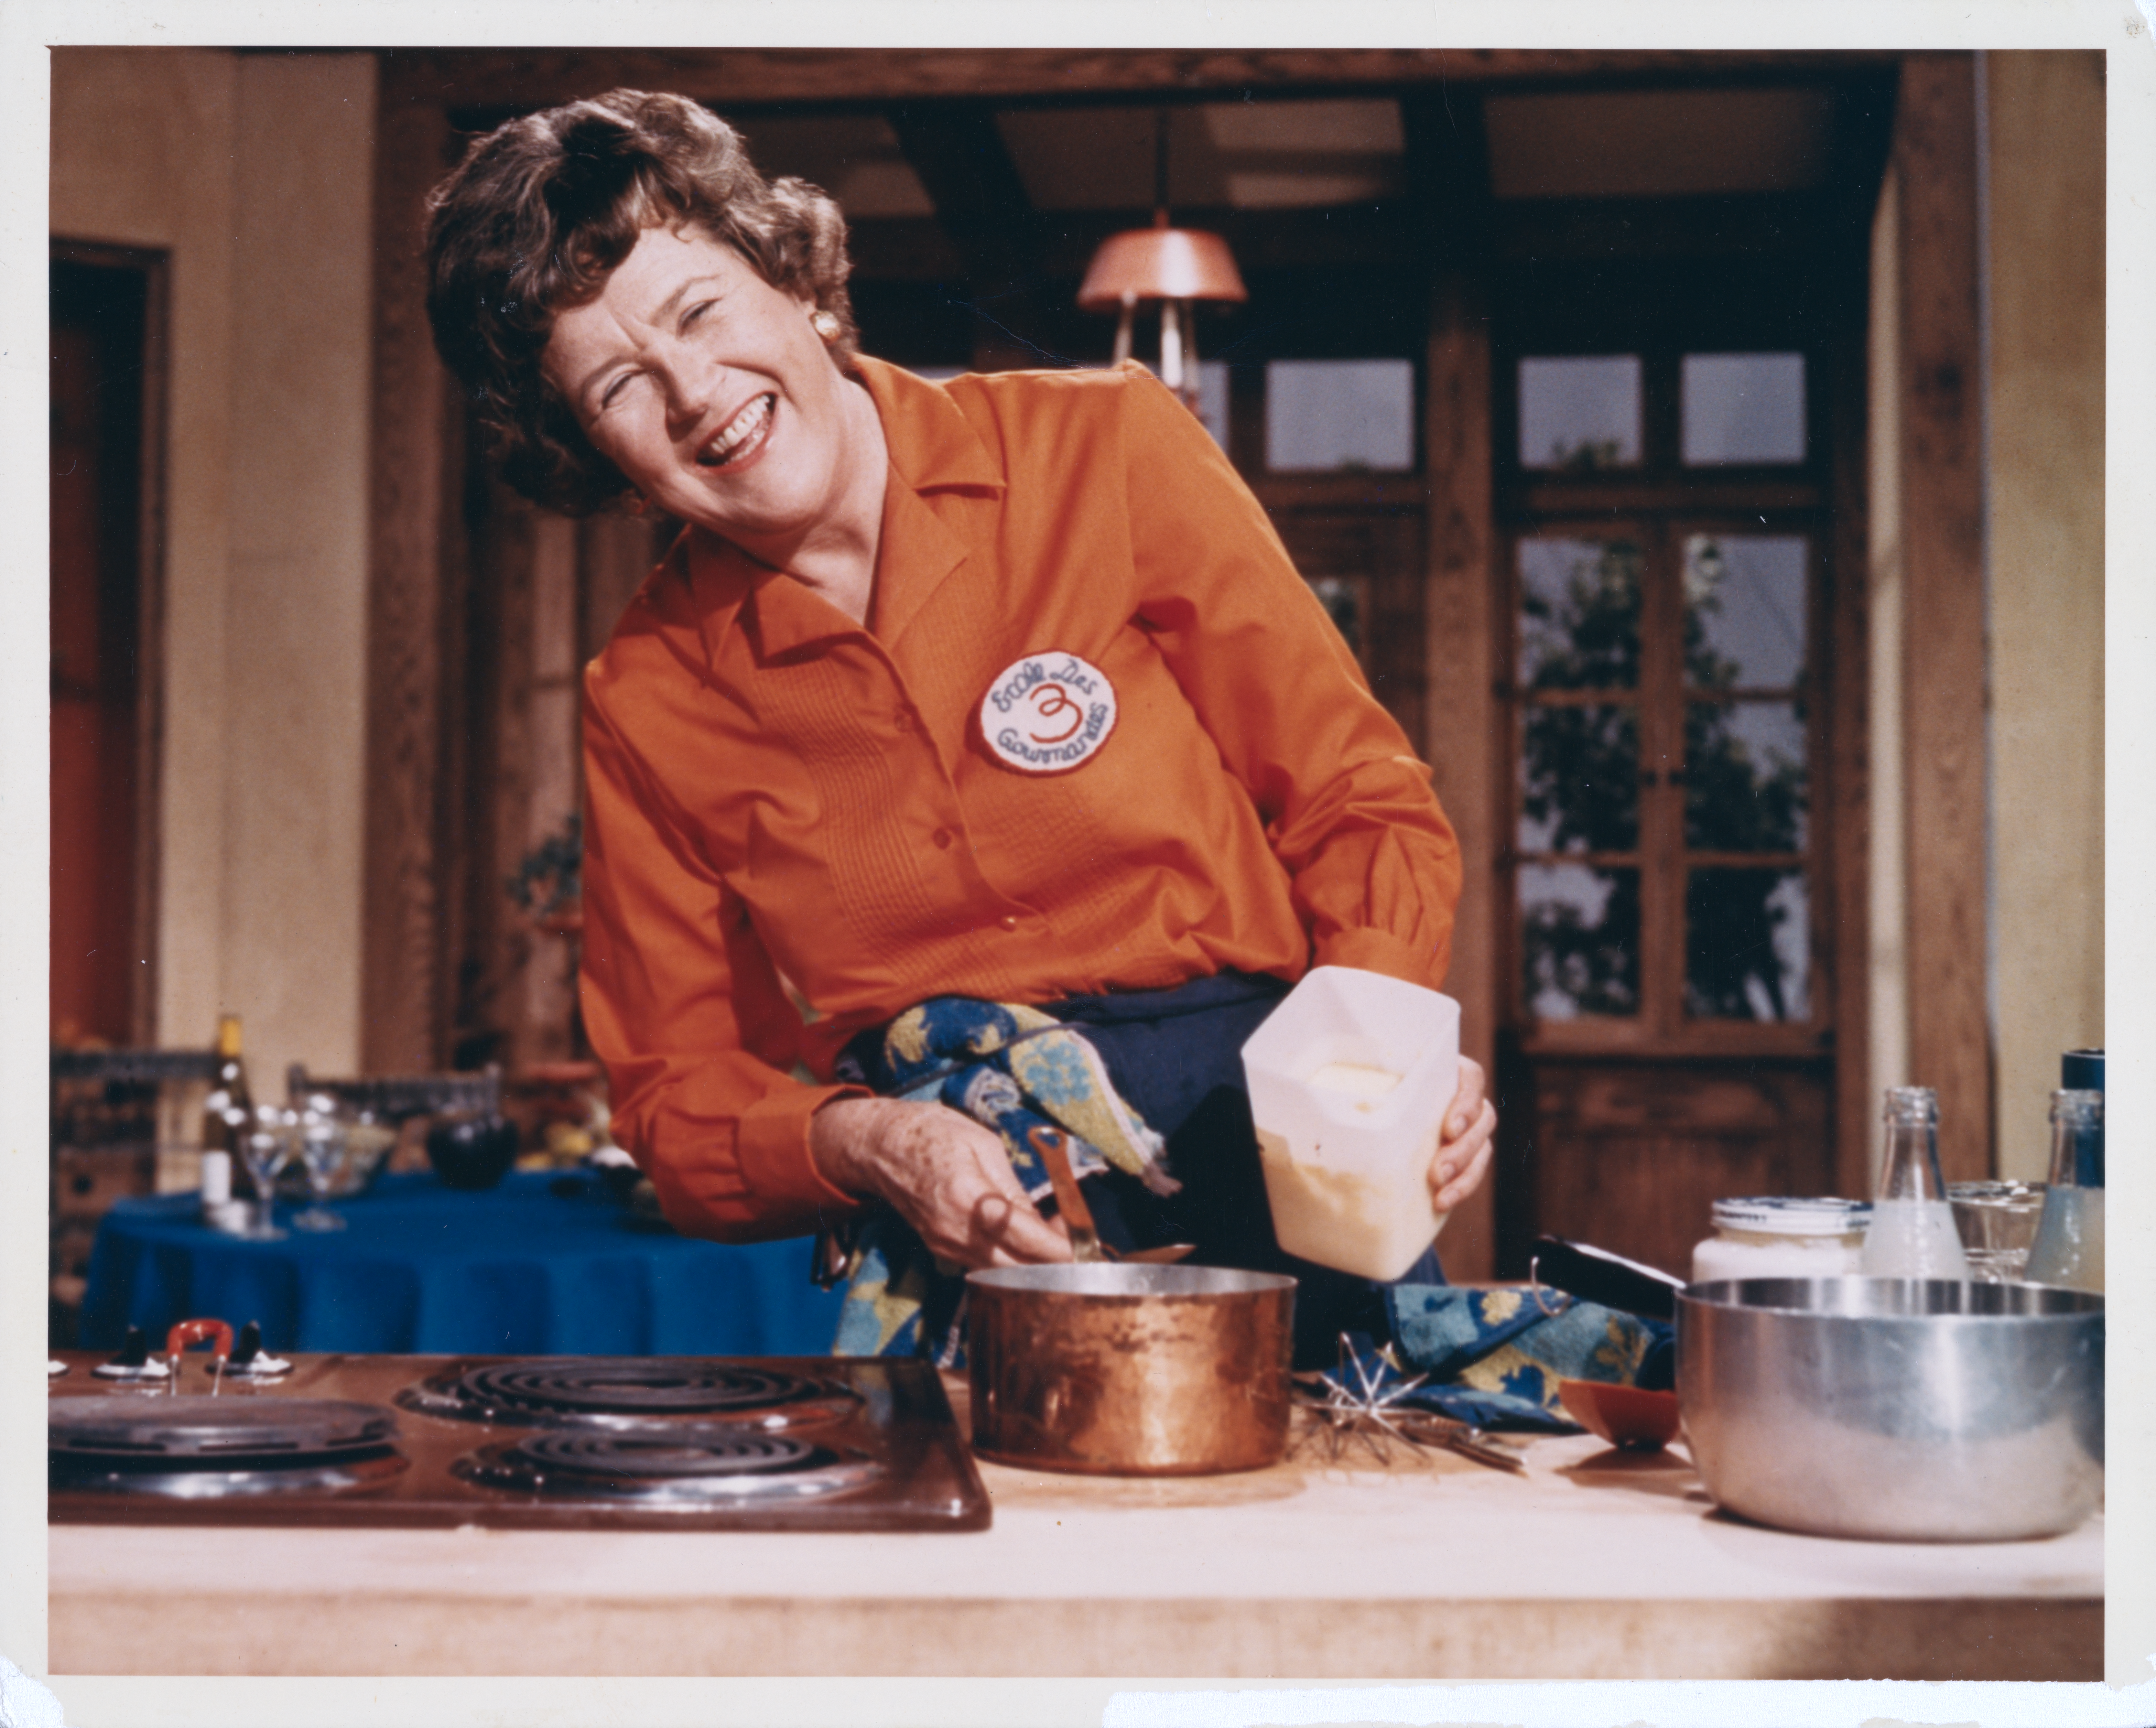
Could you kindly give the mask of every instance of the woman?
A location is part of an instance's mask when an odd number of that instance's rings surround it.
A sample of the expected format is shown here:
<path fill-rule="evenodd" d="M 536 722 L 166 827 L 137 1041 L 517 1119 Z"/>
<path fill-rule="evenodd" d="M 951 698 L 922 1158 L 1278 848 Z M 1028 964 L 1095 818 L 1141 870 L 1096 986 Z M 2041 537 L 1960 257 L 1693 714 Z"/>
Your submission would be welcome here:
<path fill-rule="evenodd" d="M 910 1010 L 932 999 L 1013 1007 L 1085 1026 L 1151 1156 L 1090 1183 L 1122 1240 L 1186 1238 L 1224 1263 L 1276 1264 L 1233 1055 L 1241 1039 L 1313 961 L 1365 967 L 1435 987 L 1443 978 L 1460 877 L 1458 849 L 1404 735 L 1373 700 L 1252 498 L 1193 416 L 1142 370 L 995 375 L 934 386 L 858 353 L 837 208 L 799 181 L 763 182 L 729 127 L 682 98 L 622 91 L 514 121 L 480 141 L 430 201 L 431 318 L 513 485 L 558 510 L 659 509 L 688 526 L 587 674 L 584 1018 L 613 1085 L 614 1126 L 683 1231 L 742 1239 L 832 1228 L 886 1206 L 944 1264 L 972 1268 L 1069 1258 L 985 1113 L 886 1096 Z M 1435 1205 L 1449 1210 L 1483 1178 L 1495 1117 L 1469 1063 L 1430 1174 Z M 1306 1290 L 1311 1328 L 1338 1316 Z"/>

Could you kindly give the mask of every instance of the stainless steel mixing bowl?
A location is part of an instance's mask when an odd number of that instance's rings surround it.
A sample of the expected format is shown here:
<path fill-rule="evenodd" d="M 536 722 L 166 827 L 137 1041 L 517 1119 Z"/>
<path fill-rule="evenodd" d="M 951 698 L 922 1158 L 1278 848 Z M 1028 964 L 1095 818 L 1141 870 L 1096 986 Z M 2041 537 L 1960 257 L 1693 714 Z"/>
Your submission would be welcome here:
<path fill-rule="evenodd" d="M 1677 1298 L 1677 1384 L 1688 1444 L 1708 1492 L 1723 1509 L 1762 1523 L 1825 1536 L 1912 1541 L 1972 1541 L 2025 1539 L 2071 1531 L 2098 1505 L 2103 1490 L 2103 1299 L 2058 1288 L 1909 1279 L 1841 1278 L 1725 1281 L 1691 1284 Z"/>

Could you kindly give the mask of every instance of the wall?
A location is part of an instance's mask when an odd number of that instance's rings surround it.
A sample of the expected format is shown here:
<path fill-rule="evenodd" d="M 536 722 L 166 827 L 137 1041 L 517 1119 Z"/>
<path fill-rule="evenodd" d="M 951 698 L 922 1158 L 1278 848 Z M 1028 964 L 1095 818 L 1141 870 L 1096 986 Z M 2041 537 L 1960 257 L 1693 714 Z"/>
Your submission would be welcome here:
<path fill-rule="evenodd" d="M 52 57 L 51 228 L 54 236 L 166 249 L 172 257 L 164 587 L 167 674 L 162 787 L 157 1023 L 160 1038 L 206 1043 L 221 999 L 221 926 L 224 784 L 221 758 L 225 726 L 224 627 L 229 531 L 234 156 L 239 75 L 234 57 L 213 52 L 55 49 Z"/>
<path fill-rule="evenodd" d="M 161 802 L 157 1040 L 170 1044 L 206 1043 L 222 1009 L 243 1015 L 259 1090 L 278 1090 L 285 1063 L 298 1057 L 324 1073 L 357 1066 L 368 346 L 374 63 L 366 55 L 237 55 L 217 51 L 59 49 L 53 54 L 51 229 L 60 237 L 167 249 L 172 258 L 171 418 L 165 584 L 166 703 Z"/>
<path fill-rule="evenodd" d="M 1989 844 L 1989 967 L 1996 1174 L 2041 1178 L 2047 1158 L 2046 1108 L 2061 1049 L 2104 1042 L 2103 814 L 2104 106 L 2102 54 L 2032 51 L 1984 55 L 1986 569 Z M 1913 868 L 1902 818 L 1902 572 L 1899 333 L 1896 324 L 1899 185 L 1889 167 L 1874 228 L 1871 394 L 1871 1079 L 1874 1090 L 1926 1079 L 1909 1073 L 1907 916 Z"/>
<path fill-rule="evenodd" d="M 2041 1177 L 2047 1158 L 2046 1105 L 2061 1049 L 2103 1043 L 2103 749 L 2105 181 L 2104 60 L 2102 53 L 2028 52 L 1985 55 L 1988 110 L 1988 525 L 1990 603 L 1994 993 L 1999 1173 Z"/>

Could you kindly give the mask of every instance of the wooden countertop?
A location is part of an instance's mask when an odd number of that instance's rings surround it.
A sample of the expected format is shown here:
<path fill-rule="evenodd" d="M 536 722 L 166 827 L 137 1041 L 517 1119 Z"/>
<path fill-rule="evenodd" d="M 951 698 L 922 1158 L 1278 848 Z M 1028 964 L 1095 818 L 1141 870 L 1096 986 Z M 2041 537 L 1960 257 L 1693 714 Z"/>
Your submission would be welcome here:
<path fill-rule="evenodd" d="M 54 1674 L 937 1674 L 1261 1678 L 2101 1679 L 2103 1570 L 2102 1517 L 2061 1538 L 2014 1544 L 1933 1546 L 1831 1541 L 1753 1527 L 1714 1512 L 1684 1454 L 1622 1454 L 1586 1436 L 1535 1440 L 1521 1477 L 1442 1453 L 1332 1458 L 1314 1433 L 1282 1466 L 1246 1475 L 1180 1481 L 1062 1477 L 983 1464 L 995 1527 L 978 1535 L 362 1531 L 54 1525 L 49 1539 L 50 1670 Z"/>

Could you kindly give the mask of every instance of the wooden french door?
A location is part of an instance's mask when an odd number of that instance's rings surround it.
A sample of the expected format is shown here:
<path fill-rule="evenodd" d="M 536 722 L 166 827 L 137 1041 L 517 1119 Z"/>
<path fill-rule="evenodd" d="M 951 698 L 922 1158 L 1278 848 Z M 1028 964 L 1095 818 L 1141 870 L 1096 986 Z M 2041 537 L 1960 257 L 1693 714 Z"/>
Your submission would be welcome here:
<path fill-rule="evenodd" d="M 1505 805 L 1499 858 L 1506 1181 L 1499 1196 L 1503 1269 L 1524 1271 L 1527 1242 L 1542 1231 L 1592 1242 L 1682 1274 L 1717 1197 L 1753 1193 L 1827 1193 L 1835 1187 L 1836 808 L 1830 767 L 1847 756 L 1838 726 L 1835 606 L 1833 333 L 1807 316 L 1801 288 L 1702 294 L 1697 267 L 1640 266 L 1629 280 L 1521 296 L 1492 380 L 1502 541 L 1494 654 L 1506 722 L 1496 746 Z"/>

